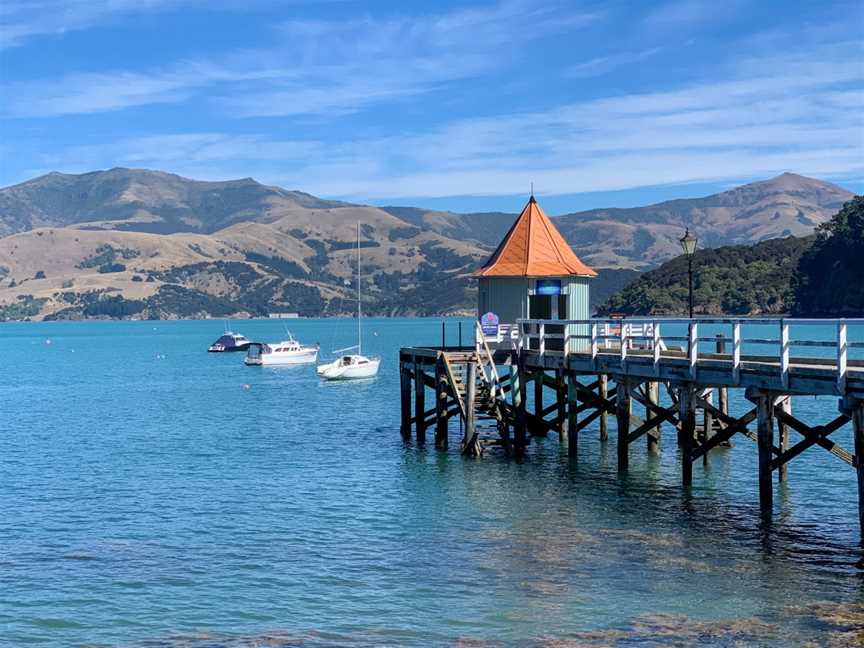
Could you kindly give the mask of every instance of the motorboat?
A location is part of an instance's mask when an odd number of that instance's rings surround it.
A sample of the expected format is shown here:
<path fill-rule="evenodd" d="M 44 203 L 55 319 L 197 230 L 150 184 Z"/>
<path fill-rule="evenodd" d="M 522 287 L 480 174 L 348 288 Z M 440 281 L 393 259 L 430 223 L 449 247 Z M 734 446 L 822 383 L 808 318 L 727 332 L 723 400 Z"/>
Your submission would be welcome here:
<path fill-rule="evenodd" d="M 250 366 L 277 366 L 307 364 L 316 363 L 320 345 L 303 346 L 289 333 L 287 340 L 272 344 L 254 342 L 250 343 L 244 363 Z"/>
<path fill-rule="evenodd" d="M 222 352 L 245 351 L 249 348 L 251 342 L 241 334 L 234 333 L 230 331 L 226 331 L 220 338 L 208 347 L 208 352 Z"/>
<path fill-rule="evenodd" d="M 382 360 L 378 357 L 367 357 L 362 354 L 362 313 L 360 251 L 360 225 L 358 221 L 357 229 L 357 345 L 339 350 L 333 353 L 356 350 L 356 354 L 343 355 L 328 363 L 320 365 L 316 368 L 317 373 L 323 380 L 345 380 L 374 378 L 377 374 Z"/>

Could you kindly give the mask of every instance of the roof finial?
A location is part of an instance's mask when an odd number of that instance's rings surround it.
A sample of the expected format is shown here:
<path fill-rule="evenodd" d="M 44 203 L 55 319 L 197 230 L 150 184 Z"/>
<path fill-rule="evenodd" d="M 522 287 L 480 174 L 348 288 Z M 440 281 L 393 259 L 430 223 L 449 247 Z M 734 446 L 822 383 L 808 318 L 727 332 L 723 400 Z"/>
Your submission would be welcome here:
<path fill-rule="evenodd" d="M 534 196 L 534 184 L 532 180 L 530 183 L 530 195 L 529 202 L 536 202 Z"/>

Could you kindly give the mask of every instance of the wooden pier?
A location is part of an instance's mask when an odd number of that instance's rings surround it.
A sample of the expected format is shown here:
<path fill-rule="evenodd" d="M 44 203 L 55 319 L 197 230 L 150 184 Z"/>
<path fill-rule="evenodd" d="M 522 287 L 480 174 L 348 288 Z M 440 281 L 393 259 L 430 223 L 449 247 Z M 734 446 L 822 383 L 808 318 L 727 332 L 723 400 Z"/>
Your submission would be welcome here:
<path fill-rule="evenodd" d="M 491 446 L 515 457 L 526 455 L 532 438 L 556 433 L 571 457 L 577 457 L 580 432 L 597 420 L 602 441 L 608 439 L 608 416 L 616 417 L 618 471 L 628 471 L 631 445 L 640 440 L 648 453 L 660 452 L 663 427 L 674 430 L 681 457 L 682 485 L 692 485 L 694 461 L 708 462 L 710 451 L 739 435 L 754 443 L 758 457 L 759 497 L 762 514 L 769 517 L 773 508 L 773 476 L 786 481 L 788 463 L 816 446 L 857 471 L 860 530 L 864 532 L 864 320 L 724 319 L 521 320 L 492 336 L 484 335 L 478 324 L 473 346 L 408 347 L 400 350 L 401 403 L 401 434 L 410 440 L 412 427 L 419 445 L 426 442 L 428 429 L 434 430 L 435 448 L 448 449 L 451 417 L 460 420 L 462 453 L 479 458 Z M 809 425 L 794 415 L 793 398 L 814 395 L 836 396 L 838 407 L 819 425 Z M 845 425 L 853 426 L 854 449 L 843 448 L 830 437 Z M 748 410 L 738 417 L 729 414 L 730 390 L 746 398 Z M 831 330 L 831 339 L 814 340 L 807 332 Z M 551 392 L 555 398 L 547 404 L 544 399 Z"/>

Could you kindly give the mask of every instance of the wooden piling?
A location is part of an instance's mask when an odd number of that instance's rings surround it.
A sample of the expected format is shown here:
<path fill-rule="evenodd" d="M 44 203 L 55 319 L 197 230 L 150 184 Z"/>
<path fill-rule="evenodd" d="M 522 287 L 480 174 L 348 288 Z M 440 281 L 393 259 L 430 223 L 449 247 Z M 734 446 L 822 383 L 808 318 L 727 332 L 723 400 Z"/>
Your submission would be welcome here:
<path fill-rule="evenodd" d="M 415 400 L 415 426 L 417 443 L 422 444 L 426 442 L 425 402 L 425 392 L 424 371 L 423 367 L 419 362 L 415 361 L 414 368 Z"/>
<path fill-rule="evenodd" d="M 556 418 L 559 435 L 559 443 L 563 445 L 567 443 L 568 439 L 568 420 L 567 413 L 568 391 L 564 369 L 556 369 L 556 403 L 557 407 L 556 414 Z"/>
<path fill-rule="evenodd" d="M 476 411 L 476 363 L 472 361 L 468 361 L 466 368 L 466 401 L 465 405 L 466 411 L 465 434 L 463 442 L 463 454 L 474 456 L 478 456 L 481 454 L 477 438 L 475 417 Z"/>
<path fill-rule="evenodd" d="M 705 407 L 703 411 L 703 428 L 702 441 L 703 443 L 709 441 L 713 435 L 713 431 L 714 419 L 710 408 Z M 709 405 L 713 405 L 713 389 L 709 389 L 704 398 Z M 702 456 L 703 467 L 709 465 L 709 452 L 705 452 Z"/>
<path fill-rule="evenodd" d="M 657 453 L 659 450 L 660 440 L 662 431 L 661 429 L 662 423 L 658 422 L 653 432 L 649 430 L 646 435 L 647 439 L 647 449 L 649 453 Z M 646 393 L 647 401 L 654 405 L 659 405 L 659 383 L 653 381 L 646 383 Z M 647 421 L 655 415 L 651 408 L 646 406 L 645 411 L 645 420 Z"/>
<path fill-rule="evenodd" d="M 435 367 L 435 386 L 436 420 L 435 447 L 439 449 L 446 449 L 448 446 L 448 436 L 447 395 L 445 378 L 446 371 L 443 365 L 443 359 L 439 359 Z"/>
<path fill-rule="evenodd" d="M 617 447 L 618 471 L 627 471 L 629 463 L 629 441 L 630 425 L 631 403 L 629 384 L 627 380 L 620 377 L 616 378 L 616 407 L 617 429 Z"/>
<path fill-rule="evenodd" d="M 761 392 L 757 398 L 757 435 L 759 478 L 759 490 L 760 508 L 763 516 L 770 516 L 773 509 L 773 486 L 771 476 L 771 467 L 773 443 L 774 409 L 774 395 Z"/>
<path fill-rule="evenodd" d="M 855 451 L 855 465 L 857 477 L 858 495 L 858 502 L 859 524 L 862 540 L 864 543 L 864 400 L 853 401 L 852 416 Z"/>
<path fill-rule="evenodd" d="M 779 450 L 780 448 L 781 456 L 789 449 L 789 426 L 780 418 L 777 419 Z M 781 411 L 791 415 L 792 413 L 792 396 L 787 396 L 780 400 L 777 406 Z M 778 482 L 784 482 L 787 480 L 787 468 L 788 462 L 784 461 L 778 467 Z"/>
<path fill-rule="evenodd" d="M 696 417 L 694 397 L 694 387 L 690 384 L 684 384 L 679 389 L 678 396 L 680 431 L 679 437 L 681 449 L 682 463 L 682 484 L 687 487 L 692 485 L 693 465 L 693 452 L 696 423 Z"/>
<path fill-rule="evenodd" d="M 527 396 L 527 390 L 525 382 L 526 376 L 524 369 L 524 361 L 520 355 L 516 369 L 515 374 L 516 383 L 511 390 L 513 394 L 515 415 L 514 438 L 514 449 L 516 456 L 522 455 L 527 444 L 526 404 Z"/>
<path fill-rule="evenodd" d="M 600 415 L 599 429 L 601 441 L 608 441 L 608 414 L 604 409 Z M 598 396 L 605 401 L 607 399 L 608 387 L 608 374 L 600 374 L 598 377 Z"/>
<path fill-rule="evenodd" d="M 578 378 L 574 373 L 567 374 L 567 390 L 566 394 L 567 402 L 567 433 L 568 455 L 571 457 L 577 457 L 578 439 L 578 419 L 579 403 L 577 393 L 577 386 Z"/>
<path fill-rule="evenodd" d="M 533 379 L 534 385 L 534 412 L 535 416 L 532 428 L 532 435 L 542 437 L 547 436 L 547 430 L 543 423 L 544 397 L 544 383 L 545 371 L 541 370 L 534 373 Z"/>
<path fill-rule="evenodd" d="M 409 439 L 411 432 L 411 375 L 408 366 L 404 363 L 400 363 L 400 392 L 401 414 L 401 420 L 400 431 L 403 438 Z"/>

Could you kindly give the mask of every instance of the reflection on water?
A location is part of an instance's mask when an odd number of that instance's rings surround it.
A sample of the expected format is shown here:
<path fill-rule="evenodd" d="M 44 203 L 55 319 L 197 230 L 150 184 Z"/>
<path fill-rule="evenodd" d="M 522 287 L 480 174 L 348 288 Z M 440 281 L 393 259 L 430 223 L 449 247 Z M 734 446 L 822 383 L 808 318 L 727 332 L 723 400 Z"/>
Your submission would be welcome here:
<path fill-rule="evenodd" d="M 821 449 L 809 450 L 789 465 L 789 483 L 778 487 L 774 520 L 767 525 L 758 514 L 756 447 L 744 438 L 712 453 L 709 467 L 695 466 L 693 489 L 683 490 L 673 429 L 666 425 L 661 454 L 652 457 L 634 443 L 627 475 L 616 473 L 614 417 L 610 421 L 611 444 L 600 444 L 596 425 L 583 431 L 577 460 L 569 459 L 553 437 L 535 442 L 522 462 L 493 453 L 478 461 L 461 458 L 455 438 L 448 453 L 403 443 L 398 431 L 398 346 L 438 340 L 440 320 L 369 320 L 369 352 L 384 357 L 379 379 L 361 384 L 320 383 L 311 367 L 277 370 L 243 367 L 241 354 L 208 355 L 205 350 L 222 328 L 213 322 L 70 323 L 13 325 L 0 327 L 0 392 L 3 398 L 0 459 L 0 644 L 72 646 L 465 646 L 791 645 L 858 645 L 864 626 L 854 472 Z M 332 340 L 334 349 L 351 343 L 352 323 L 303 321 L 291 325 L 300 340 Z M 824 421 L 837 411 L 834 399 L 798 399 L 794 413 L 808 422 Z M 248 338 L 277 339 L 279 324 L 246 321 L 240 329 Z M 842 430 L 835 440 L 851 448 L 850 431 Z M 747 406 L 739 399 L 730 404 L 734 414 Z"/>

